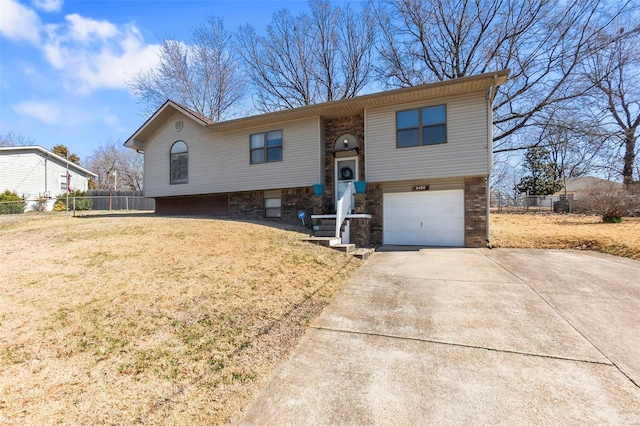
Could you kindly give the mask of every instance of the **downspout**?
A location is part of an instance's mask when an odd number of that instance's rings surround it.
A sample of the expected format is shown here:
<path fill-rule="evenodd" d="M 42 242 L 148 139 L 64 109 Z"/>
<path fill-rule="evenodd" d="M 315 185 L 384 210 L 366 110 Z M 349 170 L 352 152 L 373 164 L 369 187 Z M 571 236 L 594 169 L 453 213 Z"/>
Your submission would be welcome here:
<path fill-rule="evenodd" d="M 486 186 L 486 195 L 487 199 L 486 212 L 486 240 L 487 246 L 490 246 L 490 205 L 491 201 L 490 182 L 490 178 L 493 165 L 493 115 L 492 104 L 495 97 L 498 85 L 497 84 L 498 76 L 497 74 L 493 76 L 493 82 L 487 95 L 487 138 L 488 172 Z"/>
<path fill-rule="evenodd" d="M 44 161 L 44 186 L 44 192 L 43 197 L 48 197 L 48 173 L 47 168 L 48 158 L 45 158 Z"/>

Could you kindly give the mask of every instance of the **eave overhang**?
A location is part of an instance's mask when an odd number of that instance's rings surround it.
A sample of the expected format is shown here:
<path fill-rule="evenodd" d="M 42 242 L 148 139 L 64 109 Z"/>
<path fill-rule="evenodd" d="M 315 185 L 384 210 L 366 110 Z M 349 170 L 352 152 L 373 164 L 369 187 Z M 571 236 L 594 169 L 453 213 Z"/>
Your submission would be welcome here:
<path fill-rule="evenodd" d="M 419 85 L 345 99 L 252 116 L 210 124 L 205 127 L 215 132 L 224 132 L 315 117 L 321 117 L 327 119 L 345 117 L 362 114 L 365 109 L 441 97 L 482 90 L 488 90 L 494 85 L 498 86 L 506 82 L 509 70 L 504 70 L 444 81 Z"/>

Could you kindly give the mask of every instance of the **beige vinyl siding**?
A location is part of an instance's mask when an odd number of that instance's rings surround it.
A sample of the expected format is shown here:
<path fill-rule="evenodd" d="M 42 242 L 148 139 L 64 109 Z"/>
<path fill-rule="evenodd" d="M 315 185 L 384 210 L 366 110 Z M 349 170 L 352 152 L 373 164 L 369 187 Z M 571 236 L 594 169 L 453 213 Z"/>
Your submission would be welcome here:
<path fill-rule="evenodd" d="M 367 181 L 374 182 L 477 175 L 488 175 L 490 170 L 488 150 L 491 146 L 488 141 L 487 103 L 484 90 L 472 93 L 445 98 L 427 99 L 422 101 L 366 110 L 365 132 L 366 150 L 365 154 Z M 399 111 L 443 104 L 447 105 L 447 143 L 443 144 L 403 148 L 396 148 L 396 111 Z"/>
<path fill-rule="evenodd" d="M 429 192 L 441 190 L 451 190 L 464 189 L 464 178 L 453 178 L 455 179 L 419 180 L 391 182 L 386 182 L 382 184 L 382 189 L 383 193 L 399 193 L 412 192 L 414 187 L 420 185 L 429 185 L 429 191 L 420 191 L 423 192 Z"/>
<path fill-rule="evenodd" d="M 190 120 L 183 119 L 184 127 L 179 133 L 174 129 L 174 122 L 182 115 L 177 112 L 165 124 L 158 129 L 145 146 L 145 195 L 150 197 L 218 193 L 310 186 L 319 181 L 319 132 L 318 119 L 314 118 L 264 127 L 257 127 L 240 131 L 214 133 Z M 249 143 L 249 135 L 272 130 L 283 130 L 283 161 L 259 164 L 250 164 Z M 189 162 L 188 183 L 169 185 L 169 149 L 176 140 L 182 140 L 187 143 L 189 151 Z"/>

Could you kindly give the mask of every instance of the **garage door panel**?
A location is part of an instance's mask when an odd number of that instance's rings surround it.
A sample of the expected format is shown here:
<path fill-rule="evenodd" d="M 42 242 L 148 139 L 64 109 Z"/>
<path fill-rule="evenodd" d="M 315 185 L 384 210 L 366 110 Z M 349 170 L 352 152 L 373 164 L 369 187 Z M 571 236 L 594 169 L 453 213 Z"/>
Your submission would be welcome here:
<path fill-rule="evenodd" d="M 445 191 L 401 193 L 383 194 L 383 235 L 385 244 L 414 245 L 464 246 L 464 195 L 462 190 L 449 190 Z"/>

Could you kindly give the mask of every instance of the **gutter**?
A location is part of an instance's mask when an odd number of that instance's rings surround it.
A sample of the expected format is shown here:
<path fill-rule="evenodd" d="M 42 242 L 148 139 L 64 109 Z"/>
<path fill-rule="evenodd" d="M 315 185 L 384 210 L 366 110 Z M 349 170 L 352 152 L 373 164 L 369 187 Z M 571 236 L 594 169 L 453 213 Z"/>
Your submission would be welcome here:
<path fill-rule="evenodd" d="M 493 164 L 493 115 L 492 104 L 497 92 L 498 82 L 498 74 L 493 75 L 493 82 L 487 95 L 487 140 L 488 170 L 486 186 L 486 195 L 487 199 L 486 212 L 486 242 L 488 247 L 490 247 L 490 205 L 491 201 L 490 180 Z"/>

